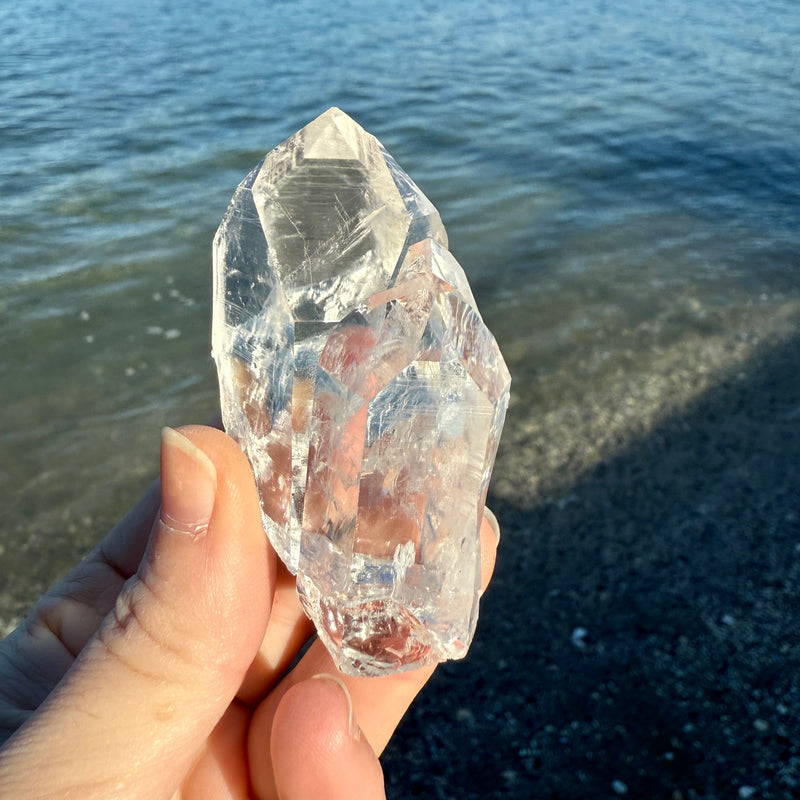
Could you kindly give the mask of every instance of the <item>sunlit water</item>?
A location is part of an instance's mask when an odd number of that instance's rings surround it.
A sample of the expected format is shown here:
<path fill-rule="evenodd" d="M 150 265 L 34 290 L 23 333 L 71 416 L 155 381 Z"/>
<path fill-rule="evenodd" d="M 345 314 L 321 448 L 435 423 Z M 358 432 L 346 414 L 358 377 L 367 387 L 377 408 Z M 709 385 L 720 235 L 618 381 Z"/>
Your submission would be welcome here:
<path fill-rule="evenodd" d="M 438 207 L 484 314 L 504 350 L 515 381 L 507 433 L 496 473 L 495 492 L 524 503 L 604 454 L 607 442 L 672 411 L 722 375 L 753 369 L 758 346 L 796 331 L 800 302 L 800 17 L 794 0 L 721 4 L 710 0 L 527 2 L 273 2 L 225 3 L 24 1 L 0 7 L 0 483 L 4 508 L 0 530 L 0 621 L 9 619 L 108 525 L 156 472 L 159 426 L 211 419 L 217 391 L 209 351 L 210 242 L 234 187 L 264 153 L 330 105 L 338 105 L 376 134 Z"/>

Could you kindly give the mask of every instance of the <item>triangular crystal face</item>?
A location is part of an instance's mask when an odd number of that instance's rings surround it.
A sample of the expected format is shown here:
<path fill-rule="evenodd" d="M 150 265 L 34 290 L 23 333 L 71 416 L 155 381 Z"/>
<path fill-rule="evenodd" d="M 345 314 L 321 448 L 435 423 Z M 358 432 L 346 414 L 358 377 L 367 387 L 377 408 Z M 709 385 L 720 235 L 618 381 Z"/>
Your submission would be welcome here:
<path fill-rule="evenodd" d="M 347 161 L 364 161 L 366 153 L 374 140 L 347 115 L 336 107 L 332 107 L 303 128 L 304 159 L 316 161 L 334 160 Z"/>
<path fill-rule="evenodd" d="M 510 378 L 497 345 L 481 319 L 464 272 L 447 248 L 447 238 L 436 209 L 376 140 L 339 109 L 332 108 L 273 150 L 238 188 L 215 239 L 213 350 L 219 372 L 224 425 L 245 450 L 254 468 L 266 530 L 279 556 L 296 576 L 302 603 L 340 669 L 353 674 L 382 674 L 464 656 L 475 629 L 479 578 L 479 524 L 508 400 Z"/>

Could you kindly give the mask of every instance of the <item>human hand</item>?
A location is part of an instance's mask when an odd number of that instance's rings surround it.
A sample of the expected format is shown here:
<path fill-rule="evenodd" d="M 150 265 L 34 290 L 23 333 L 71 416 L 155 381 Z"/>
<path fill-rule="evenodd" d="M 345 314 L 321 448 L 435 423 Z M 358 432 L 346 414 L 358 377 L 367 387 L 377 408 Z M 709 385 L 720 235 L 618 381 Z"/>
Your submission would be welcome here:
<path fill-rule="evenodd" d="M 314 642 L 288 675 L 286 671 L 313 632 L 296 596 L 293 577 L 278 561 L 263 532 L 252 471 L 239 447 L 219 430 L 189 426 L 178 432 L 166 428 L 162 441 L 161 479 L 85 560 L 43 598 L 23 624 L 0 645 L 0 797 L 161 798 L 280 798 L 371 799 L 385 796 L 378 755 L 434 668 L 375 678 L 341 676 L 320 641 Z M 493 568 L 497 537 L 486 519 L 481 528 L 483 589 Z"/>

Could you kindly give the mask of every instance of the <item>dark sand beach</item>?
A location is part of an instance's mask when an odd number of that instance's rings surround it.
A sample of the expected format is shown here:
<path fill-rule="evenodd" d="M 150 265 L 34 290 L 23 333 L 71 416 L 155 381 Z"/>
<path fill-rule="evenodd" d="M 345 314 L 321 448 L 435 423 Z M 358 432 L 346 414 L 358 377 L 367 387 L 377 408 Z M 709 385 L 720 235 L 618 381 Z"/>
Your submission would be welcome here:
<path fill-rule="evenodd" d="M 800 796 L 800 339 L 795 333 L 758 343 L 747 362 L 641 436 L 633 430 L 614 452 L 570 482 L 568 469 L 522 503 L 490 497 L 504 528 L 495 578 L 484 600 L 477 638 L 466 662 L 444 665 L 407 718 L 384 758 L 390 797 L 481 798 L 788 798 Z M 528 457 L 538 449 L 534 436 L 506 441 L 495 474 L 516 465 L 518 472 L 497 481 L 531 483 L 521 455 L 508 450 L 527 446 Z M 574 441 L 576 460 L 595 443 Z M 686 393 L 678 380 L 672 394 Z"/>

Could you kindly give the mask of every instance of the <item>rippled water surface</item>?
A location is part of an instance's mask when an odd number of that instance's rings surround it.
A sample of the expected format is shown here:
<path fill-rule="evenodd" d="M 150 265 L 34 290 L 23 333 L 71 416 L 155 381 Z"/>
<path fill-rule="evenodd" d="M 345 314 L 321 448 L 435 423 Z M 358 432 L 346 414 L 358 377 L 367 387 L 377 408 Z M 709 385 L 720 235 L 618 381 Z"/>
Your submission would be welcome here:
<path fill-rule="evenodd" d="M 236 184 L 263 154 L 330 105 L 338 105 L 376 134 L 437 205 L 484 313 L 506 354 L 515 382 L 507 434 L 496 473 L 495 492 L 525 499 L 555 483 L 553 475 L 582 469 L 626 432 L 672 410 L 721 376 L 757 368 L 757 348 L 796 332 L 800 301 L 800 15 L 794 0 L 722 4 L 708 0 L 527 2 L 262 2 L 222 3 L 23 0 L 0 8 L 0 467 L 4 509 L 0 532 L 0 617 L 10 618 L 111 522 L 155 473 L 159 425 L 208 420 L 215 411 L 216 387 L 209 355 L 210 241 Z"/>

